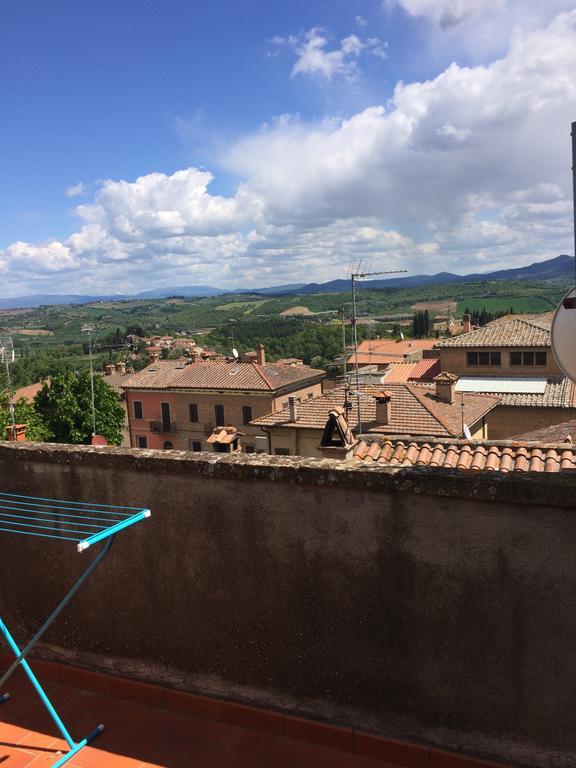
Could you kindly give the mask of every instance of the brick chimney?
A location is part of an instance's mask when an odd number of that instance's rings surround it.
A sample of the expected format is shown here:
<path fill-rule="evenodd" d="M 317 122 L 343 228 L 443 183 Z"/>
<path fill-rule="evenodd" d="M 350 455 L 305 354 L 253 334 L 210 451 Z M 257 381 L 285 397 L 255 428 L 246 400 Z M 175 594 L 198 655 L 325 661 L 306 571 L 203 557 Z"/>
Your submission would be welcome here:
<path fill-rule="evenodd" d="M 115 368 L 116 372 L 121 374 L 125 374 L 126 372 L 126 366 L 125 362 L 121 361 L 120 361 L 116 363 Z"/>
<path fill-rule="evenodd" d="M 391 409 L 391 393 L 387 391 L 381 391 L 375 396 L 376 404 L 376 421 L 378 425 L 387 425 L 390 423 L 392 414 Z"/>
<path fill-rule="evenodd" d="M 466 313 L 464 313 L 462 318 L 463 328 L 463 332 L 466 333 L 470 332 L 472 329 L 471 322 L 471 318 L 470 314 Z"/>
<path fill-rule="evenodd" d="M 264 345 L 260 343 L 257 347 L 257 364 L 261 366 L 263 366 L 266 364 L 265 349 Z"/>
<path fill-rule="evenodd" d="M 159 359 L 159 353 L 155 352 L 151 352 L 153 353 L 150 353 L 148 361 L 150 364 L 153 363 L 157 362 Z"/>
<path fill-rule="evenodd" d="M 27 424 L 16 424 L 13 428 L 11 424 L 6 427 L 6 438 L 8 441 L 17 442 L 26 441 L 26 432 Z"/>
<path fill-rule="evenodd" d="M 289 397 L 288 400 L 289 417 L 289 421 L 292 423 L 297 421 L 298 413 L 298 406 L 299 398 L 295 397 Z"/>
<path fill-rule="evenodd" d="M 449 372 L 442 372 L 433 378 L 434 383 L 435 381 L 436 389 L 436 396 L 438 400 L 451 404 L 455 402 L 455 387 L 459 377 Z"/>
<path fill-rule="evenodd" d="M 112 375 L 114 371 L 114 366 L 112 363 L 108 363 L 105 367 L 105 374 L 108 376 Z"/>

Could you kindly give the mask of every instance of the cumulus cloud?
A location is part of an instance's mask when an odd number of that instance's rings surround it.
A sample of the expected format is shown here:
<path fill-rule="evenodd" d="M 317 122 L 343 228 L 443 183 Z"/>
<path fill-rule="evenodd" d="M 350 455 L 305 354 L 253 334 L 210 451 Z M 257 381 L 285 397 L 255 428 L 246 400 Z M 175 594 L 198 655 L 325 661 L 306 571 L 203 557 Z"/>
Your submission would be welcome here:
<path fill-rule="evenodd" d="M 456 25 L 480 12 L 492 12 L 504 6 L 505 0 L 394 0 L 400 5 L 412 16 L 425 16 L 433 19 L 439 23 L 442 28 L 448 28 Z M 385 1 L 390 5 L 390 0 Z"/>
<path fill-rule="evenodd" d="M 398 83 L 391 100 L 345 118 L 330 117 L 312 124 L 286 115 L 230 145 L 218 162 L 241 180 L 234 194 L 224 196 L 211 193 L 212 173 L 192 167 L 172 174 L 153 173 L 130 181 L 102 181 L 91 203 L 76 207 L 81 226 L 69 239 L 42 244 L 16 243 L 0 252 L 0 268 L 7 295 L 28 292 L 35 278 L 42 289 L 119 290 L 202 282 L 234 287 L 341 277 L 352 262 L 365 258 L 380 266 L 430 272 L 448 269 L 460 272 L 502 268 L 570 252 L 572 246 L 569 131 L 576 99 L 576 11 L 558 15 L 546 28 L 515 32 L 506 55 L 486 66 L 463 67 L 454 63 L 428 82 Z"/>
<path fill-rule="evenodd" d="M 300 75 L 308 75 L 331 80 L 337 76 L 347 79 L 353 78 L 358 74 L 359 68 L 358 62 L 360 57 L 368 55 L 385 58 L 386 54 L 385 49 L 387 45 L 376 38 L 362 39 L 356 35 L 352 34 L 342 39 L 338 47 L 328 49 L 329 42 L 324 30 L 319 27 L 315 27 L 300 35 L 287 37 L 275 36 L 270 42 L 275 46 L 288 46 L 294 51 L 297 57 L 291 72 L 291 78 Z M 356 17 L 357 23 L 361 26 L 365 21 L 360 17 Z"/>

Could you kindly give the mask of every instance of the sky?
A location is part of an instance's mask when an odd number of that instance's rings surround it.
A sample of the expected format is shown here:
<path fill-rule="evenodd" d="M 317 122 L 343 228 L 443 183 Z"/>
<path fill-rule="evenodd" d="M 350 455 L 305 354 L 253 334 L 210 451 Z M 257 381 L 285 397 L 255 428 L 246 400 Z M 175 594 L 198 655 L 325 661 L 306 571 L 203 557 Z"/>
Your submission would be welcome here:
<path fill-rule="evenodd" d="M 405 269 L 411 275 L 449 270 L 462 274 L 524 265 L 573 251 L 570 123 L 576 120 L 576 0 L 139 0 L 3 0 L 0 6 L 0 279 L 3 297 L 43 293 L 126 294 L 165 286 L 210 285 L 222 288 L 257 287 L 345 278 L 353 268 L 374 271 Z"/>

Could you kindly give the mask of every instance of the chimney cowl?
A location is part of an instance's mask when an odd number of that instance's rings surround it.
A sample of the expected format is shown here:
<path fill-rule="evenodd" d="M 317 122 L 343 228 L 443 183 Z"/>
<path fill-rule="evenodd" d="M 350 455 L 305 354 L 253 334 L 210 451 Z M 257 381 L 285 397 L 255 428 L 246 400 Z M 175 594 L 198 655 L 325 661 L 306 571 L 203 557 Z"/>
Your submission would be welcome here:
<path fill-rule="evenodd" d="M 457 375 L 445 371 L 435 376 L 433 380 L 436 386 L 436 396 L 438 400 L 451 404 L 455 402 L 455 388 L 459 378 Z"/>
<path fill-rule="evenodd" d="M 390 392 L 384 390 L 380 392 L 375 396 L 376 404 L 376 420 L 377 424 L 386 426 L 390 424 L 392 412 L 391 407 L 391 401 L 392 397 Z"/>

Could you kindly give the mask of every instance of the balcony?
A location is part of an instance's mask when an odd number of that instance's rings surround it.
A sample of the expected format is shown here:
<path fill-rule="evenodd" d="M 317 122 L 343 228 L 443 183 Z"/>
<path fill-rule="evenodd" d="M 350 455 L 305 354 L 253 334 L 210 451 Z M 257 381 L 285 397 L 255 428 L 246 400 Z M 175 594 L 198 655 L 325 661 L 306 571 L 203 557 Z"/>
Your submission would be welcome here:
<path fill-rule="evenodd" d="M 177 426 L 175 422 L 164 422 L 160 420 L 150 420 L 149 425 L 150 431 L 154 433 L 167 434 L 175 434 L 177 430 Z"/>

